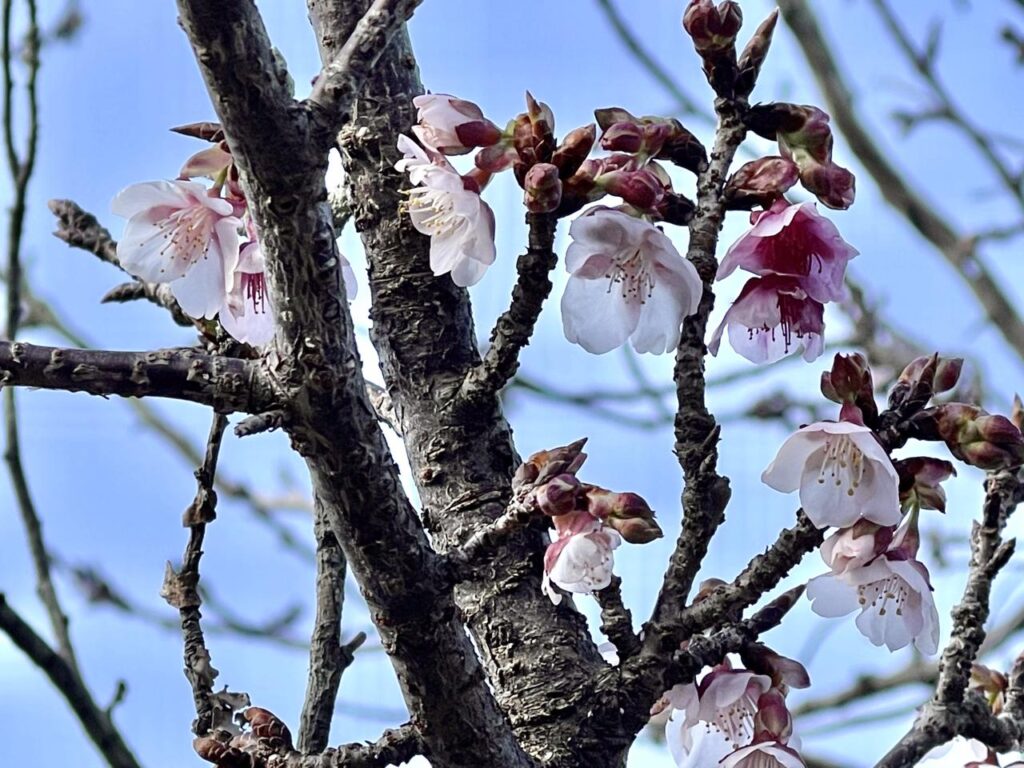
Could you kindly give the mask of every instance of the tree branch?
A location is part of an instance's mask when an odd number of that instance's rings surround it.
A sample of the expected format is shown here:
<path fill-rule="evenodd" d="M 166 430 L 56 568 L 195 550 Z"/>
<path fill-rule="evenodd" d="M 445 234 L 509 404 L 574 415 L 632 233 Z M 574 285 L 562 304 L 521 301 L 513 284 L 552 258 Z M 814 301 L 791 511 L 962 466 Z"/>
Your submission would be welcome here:
<path fill-rule="evenodd" d="M 98 706 L 76 671 L 59 655 L 53 651 L 7 603 L 4 595 L 0 592 L 0 628 L 25 655 L 45 673 L 70 706 L 89 737 L 112 768 L 140 768 L 136 759 L 113 724 L 108 713 Z"/>
<path fill-rule="evenodd" d="M 460 389 L 461 402 L 470 407 L 477 407 L 501 390 L 515 374 L 519 366 L 519 353 L 529 342 L 544 302 L 552 288 L 550 273 L 558 262 L 553 248 L 557 219 L 551 214 L 528 214 L 529 244 L 527 251 L 517 261 L 518 280 L 514 288 L 510 306 L 498 319 L 491 333 L 491 343 L 482 362 L 468 373 Z"/>
<path fill-rule="evenodd" d="M 4 385 L 88 393 L 92 395 L 133 397 L 156 396 L 205 404 L 223 412 L 261 412 L 277 402 L 259 372 L 257 363 L 231 358 L 209 355 L 196 349 L 176 348 L 144 352 L 130 352 L 55 348 L 18 342 L 0 341 L 0 374 Z"/>

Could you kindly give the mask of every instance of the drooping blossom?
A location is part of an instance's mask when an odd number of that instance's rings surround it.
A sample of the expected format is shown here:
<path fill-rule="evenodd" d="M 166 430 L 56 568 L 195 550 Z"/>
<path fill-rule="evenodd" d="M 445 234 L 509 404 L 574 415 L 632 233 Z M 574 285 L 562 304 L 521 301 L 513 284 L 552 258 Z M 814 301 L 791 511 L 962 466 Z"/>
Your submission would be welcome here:
<path fill-rule="evenodd" d="M 776 740 L 767 740 L 750 744 L 739 748 L 722 758 L 719 764 L 720 768 L 805 768 L 805 763 L 795 749 Z"/>
<path fill-rule="evenodd" d="M 815 526 L 822 528 L 830 526 L 849 527 L 862 517 L 882 525 L 896 525 L 901 519 L 898 475 L 886 453 L 868 427 L 848 422 L 815 422 L 801 428 L 784 442 L 775 458 L 762 474 L 762 482 L 785 494 L 799 489 L 800 502 L 805 512 Z"/>
<path fill-rule="evenodd" d="M 811 298 L 798 278 L 770 275 L 748 281 L 711 337 L 708 348 L 712 355 L 717 355 L 723 334 L 727 328 L 730 344 L 737 353 L 753 363 L 767 363 L 776 361 L 793 351 L 802 350 L 804 359 L 810 363 L 823 352 L 824 308 L 822 303 Z"/>
<path fill-rule="evenodd" d="M 408 173 L 415 188 L 410 190 L 407 208 L 414 227 L 431 238 L 430 267 L 436 276 L 450 273 L 454 284 L 464 287 L 472 285 L 479 281 L 495 257 L 494 232 L 494 214 L 481 197 L 472 182 L 466 182 L 442 155 L 424 149 L 403 134 L 398 141 L 398 147 L 406 156 L 395 165 L 398 170 Z"/>
<path fill-rule="evenodd" d="M 818 213 L 815 204 L 811 201 L 793 205 L 780 198 L 767 210 L 752 212 L 751 218 L 752 227 L 729 248 L 719 268 L 716 279 L 723 279 L 739 268 L 760 276 L 779 275 L 802 278 L 800 286 L 810 298 L 822 303 L 841 299 L 845 293 L 843 283 L 847 262 L 858 254 L 857 250 L 844 241 L 833 223 Z"/>
<path fill-rule="evenodd" d="M 262 249 L 257 241 L 251 241 L 241 248 L 239 259 L 231 279 L 219 317 L 220 322 L 227 333 L 240 342 L 258 346 L 270 342 L 275 330 L 274 314 L 265 274 L 266 264 Z"/>
<path fill-rule="evenodd" d="M 227 291 L 227 283 L 236 268 L 239 258 L 239 230 L 241 223 L 232 204 L 198 183 L 181 180 L 148 182 L 132 185 L 120 192 L 113 200 L 112 212 L 129 219 L 117 247 L 118 262 L 127 272 L 143 280 L 170 284 L 170 289 L 185 313 L 194 318 L 213 318 L 221 308 Z"/>
<path fill-rule="evenodd" d="M 417 110 L 418 124 L 411 129 L 418 139 L 426 146 L 447 155 L 459 155 L 467 153 L 474 147 L 492 145 L 501 138 L 501 131 L 484 117 L 482 110 L 474 103 L 446 94 L 424 94 L 414 98 L 413 103 Z"/>
<path fill-rule="evenodd" d="M 566 253 L 566 267 L 570 275 L 561 303 L 563 325 L 566 338 L 594 354 L 603 354 L 622 345 L 628 338 L 637 352 L 661 353 L 674 349 L 678 344 L 683 319 L 697 310 L 702 292 L 702 284 L 694 266 L 681 256 L 664 233 L 652 224 L 612 209 L 596 208 L 574 220 L 570 228 L 571 243 Z"/>
<path fill-rule="evenodd" d="M 909 521 L 904 523 L 885 552 L 863 565 L 851 567 L 840 573 L 829 573 L 814 578 L 808 583 L 807 594 L 812 601 L 812 611 L 824 617 L 843 616 L 857 609 L 861 611 L 856 620 L 857 628 L 876 646 L 886 645 L 892 652 L 912 643 L 924 654 L 933 654 L 938 650 L 939 621 L 926 566 L 916 559 L 917 545 L 916 518 L 913 514 Z"/>
<path fill-rule="evenodd" d="M 561 602 L 561 596 L 550 587 L 550 582 L 569 592 L 585 594 L 610 586 L 614 560 L 612 551 L 621 544 L 620 535 L 584 510 L 552 518 L 555 528 L 551 533 L 552 541 L 545 553 L 542 589 L 556 605 Z"/>

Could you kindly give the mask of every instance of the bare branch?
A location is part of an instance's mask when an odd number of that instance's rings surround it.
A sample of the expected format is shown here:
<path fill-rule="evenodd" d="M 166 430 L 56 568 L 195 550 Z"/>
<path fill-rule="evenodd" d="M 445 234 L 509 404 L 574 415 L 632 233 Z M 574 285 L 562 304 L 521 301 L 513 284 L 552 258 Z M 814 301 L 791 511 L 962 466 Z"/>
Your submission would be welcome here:
<path fill-rule="evenodd" d="M 316 569 L 316 614 L 309 654 L 310 659 L 307 688 L 300 720 L 297 746 L 302 753 L 319 753 L 327 747 L 337 694 L 343 671 L 353 660 L 350 652 L 347 656 L 341 644 L 341 625 L 346 567 L 344 556 L 331 528 L 325 511 L 319 503 L 316 507 L 314 531 L 317 544 Z"/>
<path fill-rule="evenodd" d="M 263 381 L 254 362 L 212 355 L 191 348 L 175 348 L 144 352 L 130 352 L 55 348 L 8 341 L 0 343 L 0 374 L 5 385 L 88 393 L 92 395 L 133 397 L 156 396 L 210 405 L 222 412 L 261 412 L 277 402 Z"/>
<path fill-rule="evenodd" d="M 465 405 L 472 407 L 492 398 L 515 374 L 519 366 L 519 353 L 529 342 L 544 302 L 552 288 L 550 273 L 557 263 L 553 248 L 557 219 L 551 214 L 528 214 L 529 244 L 527 251 L 517 261 L 518 280 L 514 288 L 510 306 L 498 319 L 491 334 L 491 344 L 482 361 L 467 374 L 460 390 L 460 396 Z"/>
<path fill-rule="evenodd" d="M 610 586 L 595 592 L 595 597 L 601 609 L 601 630 L 616 649 L 620 660 L 627 659 L 636 654 L 640 648 L 640 639 L 633 627 L 631 611 L 624 604 L 621 592 L 621 578 L 613 574 Z"/>
<path fill-rule="evenodd" d="M 425 745 L 415 725 L 407 724 L 395 729 L 387 730 L 376 742 L 369 744 L 353 744 L 327 750 L 320 754 L 312 755 L 304 755 L 294 753 L 277 764 L 284 768 L 384 768 L 389 765 L 405 763 L 415 756 L 423 753 Z"/>
<path fill-rule="evenodd" d="M 327 147 L 333 144 L 337 133 L 345 119 L 363 84 L 375 66 L 378 58 L 385 49 L 392 36 L 400 30 L 422 0 L 374 0 L 335 57 L 327 63 L 317 79 L 308 101 L 323 110 L 327 118 L 325 137 Z"/>
<path fill-rule="evenodd" d="M 97 704 L 77 673 L 61 656 L 54 652 L 8 604 L 4 595 L 0 592 L 0 627 L 16 646 L 44 672 L 71 707 L 89 737 L 112 768 L 139 768 L 139 764 L 107 713 Z"/>

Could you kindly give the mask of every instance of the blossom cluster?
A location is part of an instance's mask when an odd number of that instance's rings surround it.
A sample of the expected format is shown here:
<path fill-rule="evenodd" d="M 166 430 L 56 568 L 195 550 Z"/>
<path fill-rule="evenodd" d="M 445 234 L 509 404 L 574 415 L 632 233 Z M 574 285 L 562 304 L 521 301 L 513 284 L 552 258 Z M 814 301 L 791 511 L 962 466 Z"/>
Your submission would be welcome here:
<path fill-rule="evenodd" d="M 267 280 L 267 266 L 258 231 L 240 183 L 234 161 L 223 133 L 215 123 L 197 123 L 173 129 L 180 133 L 210 140 L 214 145 L 195 154 L 186 161 L 175 180 L 137 183 L 124 189 L 113 199 L 112 212 L 128 219 L 116 251 L 119 265 L 135 278 L 152 283 L 166 283 L 184 314 L 197 320 L 217 318 L 222 328 L 235 340 L 257 346 L 269 343 L 275 332 L 274 310 Z M 349 300 L 355 296 L 355 277 L 347 261 L 342 257 L 342 276 Z M 210 186 L 195 179 L 210 179 Z"/>
<path fill-rule="evenodd" d="M 668 712 L 665 727 L 666 741 L 678 768 L 753 768 L 759 766 L 789 768 L 801 768 L 805 765 L 799 754 L 799 740 L 793 733 L 793 720 L 786 703 L 786 696 L 791 688 L 806 688 L 810 683 L 806 670 L 799 662 L 781 656 L 760 643 L 751 643 L 741 654 L 744 667 L 736 667 L 727 659 L 708 670 L 698 682 L 673 686 L 652 709 L 653 716 Z"/>
<path fill-rule="evenodd" d="M 533 454 L 517 470 L 512 484 L 518 503 L 528 511 L 551 517 L 551 541 L 545 553 L 542 589 L 556 605 L 563 598 L 551 585 L 572 593 L 586 594 L 609 587 L 612 578 L 613 552 L 623 541 L 638 544 L 647 543 L 663 536 L 653 511 L 642 497 L 632 492 L 615 492 L 578 480 L 576 474 L 585 461 L 584 440 Z"/>

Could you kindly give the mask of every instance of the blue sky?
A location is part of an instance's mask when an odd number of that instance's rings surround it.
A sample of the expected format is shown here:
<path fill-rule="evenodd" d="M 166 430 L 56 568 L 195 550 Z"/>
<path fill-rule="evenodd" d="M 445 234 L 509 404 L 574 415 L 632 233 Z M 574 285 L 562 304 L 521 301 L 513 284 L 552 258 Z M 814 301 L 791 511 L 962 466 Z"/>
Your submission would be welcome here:
<path fill-rule="evenodd" d="M 120 279 L 115 270 L 54 240 L 45 200 L 66 196 L 99 215 L 117 237 L 121 224 L 107 211 L 114 193 L 136 181 L 171 177 L 196 146 L 166 128 L 214 116 L 172 4 L 110 0 L 86 5 L 86 26 L 73 42 L 46 50 L 41 78 L 42 145 L 31 197 L 25 256 L 35 291 L 58 306 L 72 325 L 104 348 L 137 349 L 190 343 L 191 338 L 149 306 L 100 306 L 97 300 Z M 174 618 L 158 596 L 164 562 L 179 558 L 186 537 L 179 516 L 194 492 L 192 469 L 142 425 L 125 403 L 48 392 L 21 392 L 25 458 L 49 543 L 63 560 L 98 567 L 147 609 Z M 501 3 L 426 0 L 411 27 L 425 86 L 476 101 L 500 125 L 520 110 L 525 89 L 552 105 L 560 133 L 588 122 L 594 108 L 618 104 L 640 114 L 672 114 L 671 101 L 622 48 L 591 0 Z M 884 203 L 866 175 L 859 172 L 858 203 L 833 219 L 861 254 L 850 267 L 892 316 L 930 347 L 983 360 L 995 411 L 1006 410 L 1022 370 L 956 278 Z M 941 126 L 927 126 L 905 141 L 888 115 L 922 100 L 864 2 L 815 3 L 845 69 L 855 76 L 857 110 L 912 179 L 961 227 L 981 229 L 1013 214 L 992 193 L 994 182 L 966 144 Z M 102 702 L 123 678 L 129 690 L 115 717 L 145 766 L 203 765 L 190 748 L 191 699 L 182 673 L 179 636 L 103 608 L 91 608 L 63 577 L 60 586 L 86 678 Z M 677 530 L 680 481 L 669 428 L 640 431 L 516 393 L 508 410 L 522 454 L 590 435 L 586 481 L 643 494 L 662 518 L 667 537 L 642 549 L 625 545 L 616 555 L 626 597 L 638 618 L 649 611 Z M 219 598 L 256 622 L 297 603 L 307 608 L 295 636 L 307 636 L 313 587 L 309 562 L 287 551 L 243 506 L 224 501 L 208 535 L 203 568 Z M 1009 125 L 1020 117 L 1018 102 L 999 95 L 1019 92 L 1021 77 L 994 32 L 1013 4 L 902 0 L 899 13 L 919 40 L 933 16 L 948 17 L 941 71 L 966 107 L 984 123 Z M 796 500 L 763 488 L 757 478 L 786 434 L 781 427 L 729 422 L 723 430 L 722 470 L 733 479 L 734 501 L 706 564 L 705 575 L 729 578 L 791 521 Z M 0 728 L 20 737 L 0 740 L 0 757 L 43 765 L 103 765 L 59 696 L 4 638 L 0 638 Z M 908 656 L 876 650 L 847 621 L 815 619 L 804 604 L 767 641 L 790 655 L 817 648 L 809 666 L 818 695 L 862 672 L 900 667 Z M 230 637 L 211 637 L 210 646 L 221 684 L 249 691 L 258 703 L 295 724 L 306 680 L 305 654 Z M 564 342 L 556 305 L 565 278 L 559 270 L 555 294 L 523 359 L 524 372 L 568 390 L 625 386 L 630 381 L 620 352 L 596 358 Z M 384 655 L 367 649 L 345 676 L 332 741 L 371 739 L 402 718 L 402 705 Z M 524 237 L 519 189 L 501 177 L 486 192 L 498 220 L 498 261 L 472 293 L 481 338 L 506 304 Z M 694 99 L 709 101 L 696 57 L 679 31 L 680 0 L 619 1 L 633 28 Z M 225 442 L 223 469 L 270 495 L 305 488 L 305 470 L 279 434 Z M 43 634 L 46 630 L 12 497 L 5 485 L 0 490 L 0 589 Z M 301 4 L 266 0 L 260 8 L 301 92 L 319 68 L 314 41 Z M 812 79 L 786 31 L 781 29 L 755 98 L 820 103 Z M 866 765 L 908 722 L 892 717 L 869 730 L 813 731 L 821 721 L 803 723 L 808 749 Z M 813 397 L 822 364 L 789 363 L 756 385 L 718 389 L 711 394 L 712 409 L 728 414 L 782 382 L 797 395 Z M 950 514 L 926 518 L 925 529 L 966 532 L 979 500 L 979 473 L 966 469 L 950 487 Z M 1019 240 L 988 252 L 989 262 L 1017 302 L 1022 299 Z M 200 443 L 209 419 L 199 407 L 157 402 L 159 410 Z M 355 234 L 347 230 L 341 243 L 363 285 L 352 308 L 365 338 L 367 303 L 364 262 Z M 961 580 L 955 569 L 936 578 L 943 625 Z M 630 765 L 672 766 L 665 749 L 641 742 Z M 670 382 L 668 356 L 641 361 L 651 380 Z M 346 607 L 346 631 L 370 629 L 366 612 L 353 601 Z M 711 376 L 748 365 L 728 353 L 708 363 Z M 1012 574 L 996 590 L 997 615 L 1017 595 Z M 301 513 L 283 512 L 280 517 L 302 537 L 312 528 Z M 723 284 L 716 319 L 742 284 L 738 276 Z M 771 6 L 761 0 L 742 3 L 751 27 Z M 805 579 L 823 569 L 812 555 L 792 580 Z M 725 244 L 743 232 L 742 215 L 726 223 Z M 835 159 L 860 171 L 840 139 Z M 25 339 L 57 344 L 53 334 L 33 330 Z M 43 18 L 54 18 L 62 3 L 41 2 Z M 830 334 L 843 328 L 841 317 L 828 315 Z M 706 140 L 706 125 L 687 123 Z M 686 234 L 669 232 L 682 248 Z"/>

